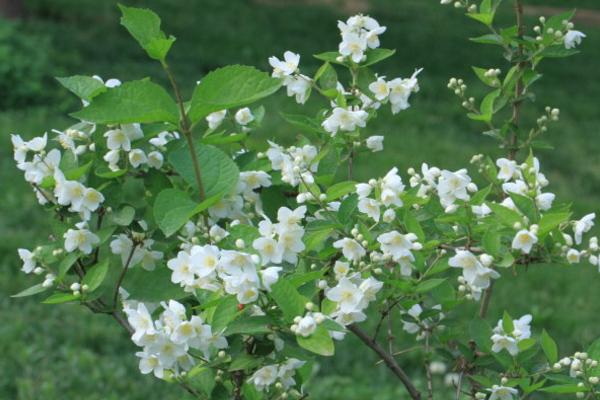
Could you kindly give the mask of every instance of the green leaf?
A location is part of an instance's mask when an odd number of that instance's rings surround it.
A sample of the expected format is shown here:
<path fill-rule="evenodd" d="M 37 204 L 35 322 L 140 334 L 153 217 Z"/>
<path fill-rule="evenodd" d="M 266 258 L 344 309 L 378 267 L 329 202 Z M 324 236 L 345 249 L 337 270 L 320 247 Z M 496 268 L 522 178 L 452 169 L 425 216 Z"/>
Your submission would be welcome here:
<path fill-rule="evenodd" d="M 177 189 L 169 188 L 162 191 L 158 194 L 154 202 L 153 211 L 154 218 L 158 226 L 166 237 L 173 235 L 195 215 L 203 211 L 213 205 L 220 199 L 220 195 L 211 197 L 199 204 L 192 200 L 187 193 Z"/>
<path fill-rule="evenodd" d="M 91 101 L 94 97 L 107 90 L 106 86 L 99 80 L 92 77 L 78 75 L 67 77 L 57 77 L 58 82 L 81 99 L 88 101 Z"/>
<path fill-rule="evenodd" d="M 164 60 L 175 39 L 173 36 L 168 37 L 160 30 L 161 21 L 158 15 L 149 9 L 136 8 L 119 5 L 122 14 L 121 23 L 138 42 L 151 58 L 162 61 Z"/>
<path fill-rule="evenodd" d="M 214 311 L 213 317 L 211 323 L 214 331 L 218 332 L 226 328 L 237 316 L 239 312 L 238 307 L 239 302 L 234 295 L 230 295 L 223 298 L 217 305 Z"/>
<path fill-rule="evenodd" d="M 324 133 L 324 131 L 319 123 L 313 118 L 304 115 L 298 114 L 293 114 L 285 113 L 281 112 L 280 114 L 283 119 L 295 127 L 299 129 L 303 132 L 314 133 Z"/>
<path fill-rule="evenodd" d="M 505 311 L 503 315 L 502 322 L 502 326 L 505 333 L 510 334 L 514 331 L 514 325 L 512 317 Z"/>
<path fill-rule="evenodd" d="M 336 72 L 329 62 L 325 62 L 319 69 L 316 74 L 314 79 L 318 81 L 320 85 L 321 89 L 325 90 L 330 89 L 335 89 L 338 81 L 338 77 Z"/>
<path fill-rule="evenodd" d="M 179 120 L 179 112 L 176 104 L 169 94 L 160 86 L 147 79 L 128 82 L 114 88 L 109 89 L 94 98 L 90 105 L 77 112 L 70 114 L 75 118 L 99 124 L 117 124 L 138 123 L 169 122 L 176 125 Z"/>
<path fill-rule="evenodd" d="M 47 288 L 43 287 L 41 283 L 36 285 L 32 286 L 18 293 L 11 296 L 13 298 L 26 297 L 34 295 L 43 292 L 47 290 Z"/>
<path fill-rule="evenodd" d="M 356 194 L 352 194 L 341 202 L 338 212 L 338 217 L 341 223 L 345 224 L 349 222 L 356 211 L 358 204 L 358 197 Z"/>
<path fill-rule="evenodd" d="M 496 230 L 491 228 L 486 230 L 483 236 L 482 241 L 482 246 L 486 253 L 490 254 L 494 257 L 498 257 L 500 255 L 501 241 L 501 234 Z"/>
<path fill-rule="evenodd" d="M 408 232 L 413 233 L 417 236 L 419 242 L 424 242 L 426 238 L 425 237 L 425 233 L 422 228 L 414 213 L 407 209 L 404 218 L 404 223 Z"/>
<path fill-rule="evenodd" d="M 314 55 L 312 56 L 319 60 L 328 62 L 341 65 L 344 65 L 344 63 L 337 60 L 337 59 L 340 55 L 339 53 L 335 51 L 330 51 L 332 52 L 325 52 Z"/>
<path fill-rule="evenodd" d="M 340 182 L 333 185 L 328 188 L 326 192 L 327 197 L 326 201 L 328 202 L 336 200 L 346 195 L 355 191 L 356 189 L 356 182 L 352 181 L 343 181 L 345 182 Z"/>
<path fill-rule="evenodd" d="M 593 342 L 587 350 L 587 352 L 590 358 L 594 360 L 600 360 L 600 337 Z M 589 375 L 593 376 L 597 376 L 600 375 L 600 366 L 596 366 L 598 367 L 592 368 L 588 371 Z"/>
<path fill-rule="evenodd" d="M 110 220 L 117 225 L 126 226 L 130 225 L 134 218 L 135 214 L 135 209 L 131 206 L 127 205 L 117 211 L 113 211 L 110 215 Z"/>
<path fill-rule="evenodd" d="M 571 215 L 571 212 L 549 212 L 541 216 L 539 223 L 538 236 L 541 240 L 543 238 L 553 230 L 562 224 L 568 221 Z"/>
<path fill-rule="evenodd" d="M 533 199 L 516 193 L 509 193 L 510 196 L 516 206 L 532 223 L 537 221 L 537 208 L 535 203 Z"/>
<path fill-rule="evenodd" d="M 241 318 L 234 321 L 228 325 L 224 333 L 225 336 L 236 334 L 246 334 L 251 335 L 264 334 L 272 332 L 272 327 L 274 323 L 273 319 L 268 316 L 250 316 L 252 317 Z"/>
<path fill-rule="evenodd" d="M 226 194 L 233 190 L 237 184 L 239 177 L 239 170 L 236 164 L 229 156 L 219 149 L 213 146 L 195 143 L 195 152 L 198 162 L 205 196 L 207 199 L 213 196 Z M 198 188 L 194 166 L 190 152 L 187 146 L 184 144 L 170 153 L 168 157 L 168 161 L 183 178 L 187 183 L 196 189 Z"/>
<path fill-rule="evenodd" d="M 501 205 L 496 203 L 491 203 L 487 203 L 487 204 L 493 212 L 500 222 L 512 228 L 516 222 L 522 223 L 522 219 L 521 215 L 517 212 Z"/>
<path fill-rule="evenodd" d="M 469 328 L 469 332 L 471 337 L 475 342 L 481 351 L 488 352 L 491 350 L 491 343 L 492 329 L 487 321 L 480 318 L 476 318 L 471 321 Z"/>
<path fill-rule="evenodd" d="M 107 274 L 109 266 L 109 259 L 105 257 L 105 259 L 92 267 L 85 275 L 82 281 L 82 285 L 88 285 L 88 290 L 87 292 L 91 293 L 101 285 L 105 278 Z"/>
<path fill-rule="evenodd" d="M 544 328 L 541 337 L 541 346 L 543 351 L 547 358 L 550 365 L 552 365 L 558 361 L 558 349 L 556 343 L 553 339 L 547 332 Z"/>
<path fill-rule="evenodd" d="M 491 44 L 500 45 L 502 46 L 504 44 L 502 36 L 495 34 L 486 34 L 484 35 L 468 39 L 470 40 L 477 43 L 484 44 Z"/>
<path fill-rule="evenodd" d="M 563 385 L 555 385 L 546 387 L 538 390 L 547 393 L 568 394 L 580 392 L 586 392 L 590 390 L 585 387 L 580 387 L 576 384 L 565 384 Z"/>
<path fill-rule="evenodd" d="M 46 299 L 41 303 L 46 304 L 58 304 L 70 302 L 79 300 L 81 298 L 71 293 L 64 293 L 58 292 L 53 294 Z"/>
<path fill-rule="evenodd" d="M 231 65 L 211 72 L 204 77 L 194 91 L 190 105 L 189 116 L 194 123 L 213 112 L 242 106 L 250 104 L 274 93 L 281 87 L 283 81 L 271 77 L 266 73 L 249 66 Z"/>
<path fill-rule="evenodd" d="M 57 277 L 58 279 L 62 279 L 75 263 L 79 257 L 79 255 L 75 253 L 70 253 L 64 257 L 59 264 L 58 269 L 58 273 Z"/>
<path fill-rule="evenodd" d="M 303 315 L 305 310 L 305 306 L 308 300 L 304 297 L 285 279 L 279 279 L 279 281 L 271 287 L 271 294 L 273 298 L 282 311 L 286 320 L 291 322 L 296 316 Z"/>
<path fill-rule="evenodd" d="M 166 301 L 172 299 L 176 300 L 188 296 L 181 287 L 171 282 L 171 270 L 165 267 L 158 267 L 152 271 L 145 270 L 142 268 L 134 268 L 127 272 L 123 284 L 123 286 L 130 295 L 131 299 L 147 302 L 155 302 Z"/>
<path fill-rule="evenodd" d="M 261 358 L 247 354 L 242 354 L 235 357 L 232 361 L 228 369 L 230 371 L 237 371 L 244 370 L 253 369 L 260 366 L 263 361 Z"/>
<path fill-rule="evenodd" d="M 375 49 L 371 49 L 366 52 L 366 60 L 359 65 L 362 67 L 367 67 L 374 64 L 378 63 L 394 55 L 395 50 L 380 48 Z"/>
<path fill-rule="evenodd" d="M 329 334 L 327 330 L 323 325 L 319 325 L 313 334 L 307 337 L 297 336 L 297 341 L 300 346 L 314 353 L 324 356 L 331 356 L 334 354 L 335 348 L 333 340 Z"/>
<path fill-rule="evenodd" d="M 446 278 L 434 278 L 436 279 L 432 279 L 420 282 L 415 289 L 416 294 L 417 293 L 424 293 L 430 291 L 436 287 L 440 285 L 446 281 Z"/>

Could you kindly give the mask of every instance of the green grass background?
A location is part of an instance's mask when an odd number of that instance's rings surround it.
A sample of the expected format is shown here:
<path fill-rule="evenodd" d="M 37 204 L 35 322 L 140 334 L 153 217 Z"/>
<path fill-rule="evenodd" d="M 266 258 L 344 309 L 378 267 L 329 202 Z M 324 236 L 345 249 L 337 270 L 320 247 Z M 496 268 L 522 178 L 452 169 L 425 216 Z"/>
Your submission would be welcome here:
<path fill-rule="evenodd" d="M 41 399 L 182 399 L 183 394 L 176 388 L 138 373 L 134 346 L 113 321 L 75 306 L 49 306 L 39 304 L 39 298 L 11 299 L 9 295 L 33 284 L 33 279 L 20 273 L 16 247 L 32 247 L 47 234 L 45 217 L 13 162 L 9 133 L 30 137 L 68 124 L 67 112 L 78 108 L 77 102 L 51 80 L 54 75 L 93 74 L 125 80 L 151 76 L 162 83 L 159 67 L 149 61 L 120 26 L 114 0 L 26 0 L 27 17 L 12 34 L 30 38 L 36 46 L 22 56 L 24 60 L 39 60 L 41 71 L 10 83 L 16 87 L 34 82 L 40 89 L 27 101 L 0 111 L 0 392 L 0 399 L 36 400 Z M 420 78 L 422 91 L 412 99 L 413 108 L 394 117 L 386 110 L 369 128 L 369 133 L 385 135 L 386 151 L 358 162 L 357 172 L 359 179 L 384 172 L 396 165 L 403 171 L 424 161 L 449 169 L 465 166 L 473 154 L 485 152 L 500 156 L 491 139 L 482 137 L 479 125 L 468 122 L 455 98 L 445 86 L 450 76 L 465 77 L 472 83 L 473 93 L 482 93 L 469 71 L 471 65 L 506 68 L 495 50 L 468 42 L 467 37 L 486 33 L 451 7 L 441 7 L 438 0 L 372 0 L 368 12 L 388 27 L 381 46 L 398 50 L 394 57 L 381 64 L 381 72 L 391 77 L 409 75 L 417 66 L 425 69 Z M 267 57 L 290 49 L 302 54 L 301 67 L 310 72 L 319 66 L 309 55 L 337 47 L 336 19 L 347 18 L 335 7 L 307 5 L 302 1 L 271 2 L 267 4 L 245 0 L 137 0 L 124 3 L 152 7 L 162 15 L 164 29 L 178 38 L 172 52 L 172 67 L 187 90 L 208 71 L 222 65 L 235 63 L 255 65 L 267 70 Z M 588 35 L 578 56 L 565 60 L 550 60 L 540 67 L 545 76 L 537 90 L 538 102 L 528 105 L 524 120 L 533 122 L 547 104 L 561 109 L 561 119 L 545 136 L 557 149 L 537 152 L 552 189 L 562 199 L 570 199 L 579 213 L 598 210 L 600 187 L 600 26 L 578 26 Z M 534 315 L 534 330 L 548 329 L 560 344 L 561 352 L 575 351 L 600 336 L 600 275 L 593 267 L 582 265 L 566 268 L 538 267 L 514 277 L 507 274 L 498 282 L 489 318 L 492 323 L 506 307 L 514 316 L 529 312 Z M 327 400 L 358 400 L 374 396 L 382 400 L 403 398 L 403 389 L 383 367 L 373 367 L 376 359 L 351 338 L 339 345 L 335 358 L 320 362 L 320 370 L 311 383 L 312 398 Z M 290 143 L 295 133 L 278 115 L 279 111 L 296 112 L 299 108 L 281 93 L 266 102 L 267 114 L 260 135 Z M 598 0 L 530 0 L 525 3 L 600 9 Z M 418 375 L 415 355 L 409 354 L 399 360 L 413 375 Z M 399 335 L 398 349 L 411 347 L 409 338 Z M 506 6 L 499 18 L 510 21 L 510 7 Z M 0 64 L 15 62 L 14 55 L 3 55 Z M 466 320 L 475 309 L 466 308 Z M 527 20 L 530 29 L 536 20 Z"/>

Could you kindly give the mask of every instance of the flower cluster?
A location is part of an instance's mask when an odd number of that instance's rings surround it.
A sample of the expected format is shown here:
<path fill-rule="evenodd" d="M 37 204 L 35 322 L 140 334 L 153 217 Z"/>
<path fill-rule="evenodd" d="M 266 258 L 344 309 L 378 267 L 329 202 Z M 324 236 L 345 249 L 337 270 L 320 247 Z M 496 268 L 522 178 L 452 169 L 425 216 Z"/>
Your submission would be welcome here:
<path fill-rule="evenodd" d="M 532 316 L 528 314 L 516 320 L 512 320 L 513 326 L 513 330 L 509 332 L 505 329 L 503 319 L 499 320 L 496 327 L 494 329 L 491 338 L 493 342 L 492 351 L 497 353 L 505 349 L 513 356 L 517 355 L 519 352 L 519 342 L 520 342 L 531 337 L 531 331 L 530 324 L 532 320 Z"/>
<path fill-rule="evenodd" d="M 286 390 L 295 385 L 296 383 L 294 377 L 297 369 L 301 368 L 306 362 L 294 358 L 290 358 L 280 364 L 274 364 L 265 366 L 259 369 L 249 378 L 249 382 L 253 383 L 258 390 L 261 391 L 269 390 L 270 386 L 275 385 L 277 390 Z M 287 396 L 282 397 L 286 398 Z"/>
<path fill-rule="evenodd" d="M 148 141 L 156 149 L 146 153 L 142 148 L 133 148 L 132 143 L 137 140 L 144 138 L 144 134 L 139 124 L 124 124 L 109 130 L 105 132 L 107 152 L 103 157 L 111 171 L 119 171 L 123 166 L 118 165 L 121 159 L 121 155 L 125 155 L 132 167 L 136 169 L 146 165 L 151 168 L 160 169 L 164 162 L 163 154 L 159 151 L 171 140 L 179 138 L 179 134 L 175 132 L 162 132 L 156 137 Z"/>
<path fill-rule="evenodd" d="M 141 302 L 131 301 L 124 301 L 124 311 L 131 326 L 134 330 L 131 338 L 136 345 L 143 347 L 143 351 L 135 353 L 140 359 L 139 366 L 143 374 L 153 373 L 156 377 L 163 378 L 166 374 L 179 375 L 184 371 L 189 371 L 196 363 L 189 352 L 193 350 L 199 351 L 207 361 L 214 356 L 215 351 L 227 348 L 229 343 L 219 332 L 213 332 L 211 326 L 205 323 L 199 315 L 193 315 L 187 318 L 185 305 L 171 299 L 168 303 L 161 303 L 162 311 L 158 319 L 154 321 L 147 305 Z"/>
<path fill-rule="evenodd" d="M 475 300 L 479 300 L 483 291 L 491 286 L 491 280 L 500 278 L 500 274 L 490 267 L 493 261 L 493 257 L 484 253 L 477 257 L 471 252 L 467 250 L 456 250 L 456 254 L 450 258 L 448 263 L 452 267 L 462 269 L 462 279 L 458 279 L 461 284 L 469 290 L 470 294 Z M 459 287 L 459 290 L 463 288 Z"/>

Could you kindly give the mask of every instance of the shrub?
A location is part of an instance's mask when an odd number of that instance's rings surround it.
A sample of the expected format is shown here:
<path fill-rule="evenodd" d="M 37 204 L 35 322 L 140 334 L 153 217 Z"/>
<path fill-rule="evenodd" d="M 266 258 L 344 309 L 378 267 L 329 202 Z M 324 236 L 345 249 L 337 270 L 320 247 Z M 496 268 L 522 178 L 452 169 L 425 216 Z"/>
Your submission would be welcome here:
<path fill-rule="evenodd" d="M 406 185 L 396 168 L 362 183 L 353 179 L 353 162 L 358 157 L 371 157 L 383 147 L 384 137 L 365 134 L 382 106 L 397 114 L 410 107 L 409 98 L 419 91 L 420 68 L 409 77 L 388 79 L 375 73 L 374 66 L 395 53 L 379 46 L 386 28 L 369 16 L 357 15 L 337 24 L 342 38 L 337 50 L 315 55 L 322 64 L 313 78 L 300 73 L 300 56 L 290 51 L 269 59 L 271 76 L 252 67 L 236 65 L 220 68 L 203 77 L 186 102 L 166 59 L 175 38 L 162 32 L 160 18 L 150 10 L 122 7 L 121 22 L 151 58 L 161 63 L 175 97 L 148 79 L 127 82 L 86 76 L 59 77 L 59 82 L 83 101 L 83 108 L 72 115 L 80 122 L 55 134 L 60 147 L 49 149 L 47 134 L 27 141 L 13 134 L 16 161 L 43 207 L 56 217 L 50 242 L 32 250 L 18 249 L 24 272 L 44 276 L 44 280 L 15 296 L 52 292 L 44 303 L 78 302 L 96 313 L 112 315 L 139 347 L 140 371 L 177 384 L 197 398 L 272 399 L 307 398 L 303 384 L 311 375 L 315 358 L 333 356 L 336 342 L 351 333 L 378 355 L 414 400 L 443 393 L 432 377 L 447 370 L 441 359 L 456 367 L 446 378 L 458 396 L 507 400 L 533 393 L 576 393 L 577 397 L 597 398 L 599 344 L 560 360 L 556 343 L 546 331 L 532 331 L 530 314 L 515 318 L 505 311 L 493 328 L 486 319 L 495 279 L 544 263 L 599 263 L 597 237 L 586 238 L 594 223 L 595 213 L 574 220 L 569 205 L 556 200 L 532 150 L 545 144 L 538 139 L 561 114 L 550 106 L 530 129 L 521 122 L 524 105 L 533 100 L 532 89 L 541 77 L 536 68 L 545 59 L 573 55 L 585 34 L 574 30 L 571 12 L 541 20 L 531 36 L 525 31 L 521 1 L 515 0 L 516 26 L 497 29 L 493 20 L 501 2 L 460 0 L 452 3 L 491 32 L 471 40 L 500 47 L 510 67 L 504 72 L 495 67 L 473 68 L 478 79 L 490 89 L 481 102 L 470 96 L 464 79 L 451 78 L 447 86 L 459 97 L 468 117 L 484 126 L 484 134 L 497 141 L 507 156 L 494 160 L 479 153 L 471 159 L 472 169 L 447 170 L 424 164 L 417 170 L 410 167 Z M 270 141 L 254 149 L 247 141 L 268 112 L 258 102 L 282 88 L 300 104 L 322 95 L 331 105 L 314 116 L 284 114 L 284 119 L 300 133 L 294 146 L 284 147 Z M 421 355 L 426 385 L 418 387 L 397 360 L 393 332 L 388 332 L 385 348 L 380 342 L 381 327 L 393 312 L 402 314 L 403 329 L 414 337 Z M 479 313 L 470 321 L 461 320 L 459 310 L 468 302 L 480 302 Z M 373 318 L 374 332 L 369 335 L 360 323 Z"/>

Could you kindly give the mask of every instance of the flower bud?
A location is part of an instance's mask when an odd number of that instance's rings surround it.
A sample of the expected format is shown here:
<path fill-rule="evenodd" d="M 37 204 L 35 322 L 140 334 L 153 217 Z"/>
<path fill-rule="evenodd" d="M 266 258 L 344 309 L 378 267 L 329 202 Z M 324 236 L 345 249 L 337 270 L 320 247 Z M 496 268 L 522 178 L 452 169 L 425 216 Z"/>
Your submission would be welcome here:
<path fill-rule="evenodd" d="M 324 280 L 320 280 L 319 282 L 318 280 L 317 286 L 319 289 L 323 289 L 327 288 L 327 282 Z"/>
<path fill-rule="evenodd" d="M 314 304 L 312 302 L 308 302 L 305 305 L 305 307 L 308 311 L 312 311 L 314 308 Z"/>
<path fill-rule="evenodd" d="M 239 249 L 241 249 L 245 247 L 245 243 L 243 239 L 240 238 L 235 241 L 235 246 Z"/>

